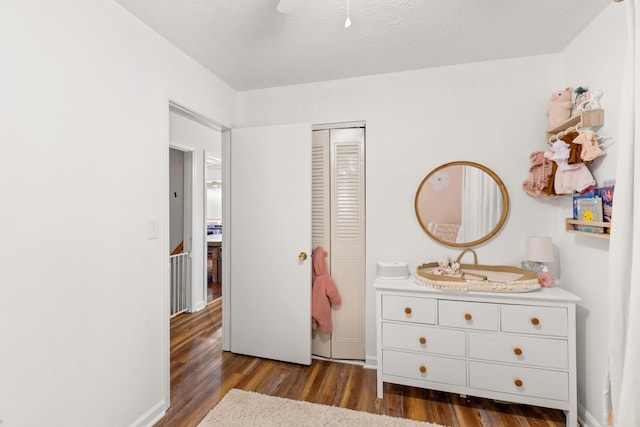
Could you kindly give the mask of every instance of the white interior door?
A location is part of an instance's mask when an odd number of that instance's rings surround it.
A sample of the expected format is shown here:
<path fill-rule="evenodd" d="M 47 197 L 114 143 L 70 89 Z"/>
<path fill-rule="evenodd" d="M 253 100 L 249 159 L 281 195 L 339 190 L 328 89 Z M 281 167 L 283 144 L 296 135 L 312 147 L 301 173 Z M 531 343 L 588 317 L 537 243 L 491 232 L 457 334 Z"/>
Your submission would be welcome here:
<path fill-rule="evenodd" d="M 231 352 L 309 365 L 311 360 L 311 124 L 296 124 L 262 127 L 233 129 L 231 133 L 230 178 L 231 193 L 230 202 L 230 348 Z M 300 253 L 307 253 L 307 260 L 299 260 Z"/>

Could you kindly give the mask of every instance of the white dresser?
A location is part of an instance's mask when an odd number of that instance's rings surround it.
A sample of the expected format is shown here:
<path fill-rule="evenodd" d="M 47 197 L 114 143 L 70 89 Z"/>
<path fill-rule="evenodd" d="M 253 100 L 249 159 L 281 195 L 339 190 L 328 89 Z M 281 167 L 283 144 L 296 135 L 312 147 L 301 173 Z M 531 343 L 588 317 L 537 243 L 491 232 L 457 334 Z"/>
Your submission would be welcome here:
<path fill-rule="evenodd" d="M 577 418 L 575 304 L 580 298 L 559 287 L 541 289 L 525 293 L 448 293 L 418 284 L 410 279 L 379 279 L 375 281 L 377 313 L 377 395 L 381 398 L 383 394 L 383 382 L 387 382 L 474 396 L 560 409 L 567 413 L 567 426 L 576 427 Z"/>

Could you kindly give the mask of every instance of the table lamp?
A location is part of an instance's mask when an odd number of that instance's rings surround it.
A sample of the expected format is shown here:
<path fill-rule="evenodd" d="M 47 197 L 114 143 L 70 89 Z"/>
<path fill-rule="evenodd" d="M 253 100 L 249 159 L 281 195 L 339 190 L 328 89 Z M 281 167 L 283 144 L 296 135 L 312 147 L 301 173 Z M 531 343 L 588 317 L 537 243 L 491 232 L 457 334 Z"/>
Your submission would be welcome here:
<path fill-rule="evenodd" d="M 522 262 L 522 267 L 531 270 L 536 271 L 537 273 L 549 271 L 548 270 L 544 262 L 553 262 L 554 258 L 553 253 L 553 246 L 551 237 L 529 237 L 526 239 L 525 250 L 525 261 Z"/>

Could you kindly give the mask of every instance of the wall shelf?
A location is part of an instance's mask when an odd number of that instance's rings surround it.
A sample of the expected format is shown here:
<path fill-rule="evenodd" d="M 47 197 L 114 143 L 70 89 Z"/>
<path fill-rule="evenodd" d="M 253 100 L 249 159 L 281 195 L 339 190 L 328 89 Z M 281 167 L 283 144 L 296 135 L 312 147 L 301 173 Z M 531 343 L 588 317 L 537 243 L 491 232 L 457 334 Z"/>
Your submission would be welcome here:
<path fill-rule="evenodd" d="M 587 221 L 577 220 L 570 218 L 565 218 L 565 231 L 571 233 L 577 234 L 586 235 L 593 237 L 608 239 L 610 238 L 610 232 L 611 222 L 605 222 Z M 603 227 L 605 233 L 590 232 L 573 229 L 573 225 L 586 225 L 590 226 Z"/>
<path fill-rule="evenodd" d="M 572 127 L 588 128 L 595 131 L 604 125 L 604 110 L 600 109 L 596 109 L 579 113 L 571 117 L 561 124 L 546 131 L 547 142 L 553 136 L 557 135 Z M 565 218 L 565 231 L 571 233 L 606 239 L 610 239 L 610 232 L 611 222 L 605 222 L 583 221 L 570 218 Z M 581 225 L 602 227 L 604 231 L 603 233 L 583 231 L 574 229 L 574 225 Z"/>
<path fill-rule="evenodd" d="M 566 121 L 559 125 L 546 131 L 547 141 L 553 136 L 573 126 L 580 125 L 581 128 L 590 128 L 595 131 L 604 125 L 604 110 L 599 109 L 582 112 L 566 120 Z"/>

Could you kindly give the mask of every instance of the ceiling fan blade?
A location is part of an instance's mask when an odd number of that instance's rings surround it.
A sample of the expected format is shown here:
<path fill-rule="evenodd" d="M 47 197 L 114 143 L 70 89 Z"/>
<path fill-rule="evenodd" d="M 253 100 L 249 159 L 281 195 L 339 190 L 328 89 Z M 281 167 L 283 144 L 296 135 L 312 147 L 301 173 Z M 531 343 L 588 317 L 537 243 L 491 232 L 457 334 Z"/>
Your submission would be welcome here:
<path fill-rule="evenodd" d="M 280 0 L 277 7 L 278 12 L 285 14 L 289 14 L 298 13 L 302 11 L 305 7 L 308 0 Z"/>

